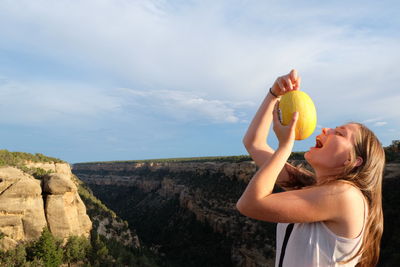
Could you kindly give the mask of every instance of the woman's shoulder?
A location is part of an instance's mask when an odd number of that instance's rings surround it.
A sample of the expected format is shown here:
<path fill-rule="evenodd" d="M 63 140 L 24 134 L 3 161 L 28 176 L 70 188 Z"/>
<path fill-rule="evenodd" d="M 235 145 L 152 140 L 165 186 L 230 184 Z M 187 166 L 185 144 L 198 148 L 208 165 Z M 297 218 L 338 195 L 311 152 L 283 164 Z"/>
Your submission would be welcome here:
<path fill-rule="evenodd" d="M 322 187 L 325 193 L 329 196 L 335 199 L 335 202 L 339 204 L 339 210 L 344 211 L 353 211 L 355 208 L 359 210 L 364 210 L 364 205 L 365 197 L 362 193 L 361 190 L 354 185 L 346 181 L 337 180 L 328 183 L 320 185 L 315 185 Z"/>
<path fill-rule="evenodd" d="M 327 227 L 333 232 L 337 235 L 342 237 L 349 238 L 355 238 L 359 236 L 362 230 L 365 223 L 365 217 L 368 212 L 368 206 L 365 198 L 360 189 L 348 183 L 340 181 L 336 181 L 328 186 L 330 191 L 336 195 L 337 195 L 338 205 L 338 213 L 336 217 L 324 222 Z"/>
<path fill-rule="evenodd" d="M 336 181 L 332 181 L 321 184 L 316 183 L 316 184 L 308 186 L 309 187 L 319 186 L 324 188 L 331 193 L 340 194 L 344 196 L 353 197 L 354 195 L 358 195 L 358 196 L 362 195 L 362 191 L 353 184 L 347 181 L 341 180 L 334 180 Z"/>

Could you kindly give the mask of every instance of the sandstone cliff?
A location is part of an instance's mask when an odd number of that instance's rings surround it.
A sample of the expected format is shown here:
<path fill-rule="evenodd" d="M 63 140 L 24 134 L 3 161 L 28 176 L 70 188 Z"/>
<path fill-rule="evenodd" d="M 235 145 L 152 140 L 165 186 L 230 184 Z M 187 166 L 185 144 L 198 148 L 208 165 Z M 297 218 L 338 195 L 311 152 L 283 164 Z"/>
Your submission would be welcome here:
<path fill-rule="evenodd" d="M 41 234 L 43 227 L 48 226 L 52 234 L 60 238 L 65 239 L 71 235 L 82 235 L 88 237 L 92 226 L 90 219 L 86 213 L 86 209 L 77 191 L 77 187 L 71 179 L 73 177 L 70 167 L 67 163 L 35 163 L 27 162 L 26 168 L 39 168 L 53 171 L 41 181 L 15 167 L 0 167 L 0 231 L 5 235 L 0 241 L 0 249 L 7 250 L 14 247 L 20 242 L 33 240 L 38 238 Z"/>

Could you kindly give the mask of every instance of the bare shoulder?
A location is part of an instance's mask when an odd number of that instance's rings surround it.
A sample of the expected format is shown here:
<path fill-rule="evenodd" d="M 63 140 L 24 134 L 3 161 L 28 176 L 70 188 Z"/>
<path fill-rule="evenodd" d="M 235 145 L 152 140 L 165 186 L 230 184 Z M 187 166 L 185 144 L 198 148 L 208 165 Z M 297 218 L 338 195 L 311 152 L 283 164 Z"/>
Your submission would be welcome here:
<path fill-rule="evenodd" d="M 355 208 L 359 208 L 363 211 L 364 201 L 363 203 L 364 197 L 360 189 L 350 184 L 343 181 L 336 181 L 331 183 L 320 186 L 325 188 L 324 192 L 335 199 L 340 208 L 348 209 L 349 208 L 353 209 Z"/>
<path fill-rule="evenodd" d="M 362 205 L 363 203 L 362 201 L 364 197 L 360 189 L 344 181 L 334 181 L 330 187 L 330 190 L 334 193 L 340 195 L 339 199 L 348 204 L 348 202 L 355 202 L 353 201 L 360 202 Z"/>
<path fill-rule="evenodd" d="M 360 194 L 362 194 L 360 190 L 354 186 L 344 181 L 342 181 L 338 180 L 338 181 L 331 182 L 327 184 L 322 185 L 319 187 L 323 188 L 326 193 L 334 196 L 337 197 L 343 198 L 344 200 L 349 197 L 354 197 L 354 195 L 356 195 L 360 196 Z"/>
<path fill-rule="evenodd" d="M 369 212 L 366 204 L 365 206 L 366 210 L 364 211 L 364 202 L 365 198 L 360 190 L 354 186 L 344 182 L 338 181 L 329 185 L 329 191 L 336 196 L 337 204 L 337 212 L 336 216 L 331 219 L 324 222 L 331 231 L 340 236 L 348 238 L 353 238 L 357 237 L 360 233 L 363 227 L 364 221 L 364 212 Z"/>

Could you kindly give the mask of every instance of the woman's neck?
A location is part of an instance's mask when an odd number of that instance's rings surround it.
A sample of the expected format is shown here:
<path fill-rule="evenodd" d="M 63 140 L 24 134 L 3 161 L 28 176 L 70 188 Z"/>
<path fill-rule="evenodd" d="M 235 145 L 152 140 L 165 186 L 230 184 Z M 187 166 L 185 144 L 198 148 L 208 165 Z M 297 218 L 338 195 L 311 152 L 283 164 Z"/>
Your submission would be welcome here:
<path fill-rule="evenodd" d="M 315 176 L 317 184 L 319 184 L 325 181 L 331 177 L 336 177 L 342 173 L 343 172 L 343 168 L 328 169 L 326 168 L 314 168 Z"/>

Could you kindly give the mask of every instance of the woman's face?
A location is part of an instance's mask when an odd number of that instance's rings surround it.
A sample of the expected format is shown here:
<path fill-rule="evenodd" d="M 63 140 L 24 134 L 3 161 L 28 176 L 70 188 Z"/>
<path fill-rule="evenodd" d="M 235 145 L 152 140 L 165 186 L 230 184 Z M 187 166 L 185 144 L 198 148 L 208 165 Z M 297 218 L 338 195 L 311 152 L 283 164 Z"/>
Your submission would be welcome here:
<path fill-rule="evenodd" d="M 311 148 L 304 156 L 308 163 L 316 170 L 323 170 L 324 173 L 328 173 L 332 170 L 343 167 L 349 162 L 351 152 L 354 146 L 354 136 L 359 130 L 359 126 L 355 124 L 347 124 L 334 128 L 323 128 L 321 134 L 316 137 L 316 146 Z"/>

